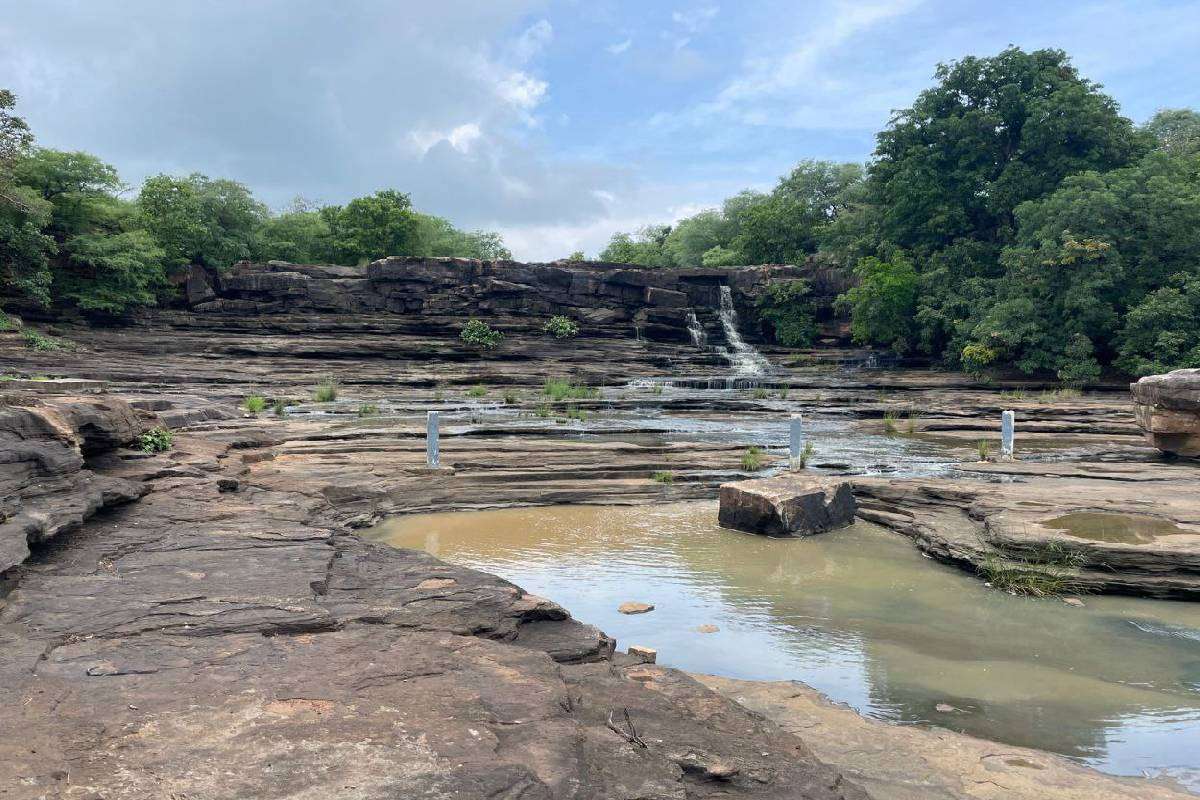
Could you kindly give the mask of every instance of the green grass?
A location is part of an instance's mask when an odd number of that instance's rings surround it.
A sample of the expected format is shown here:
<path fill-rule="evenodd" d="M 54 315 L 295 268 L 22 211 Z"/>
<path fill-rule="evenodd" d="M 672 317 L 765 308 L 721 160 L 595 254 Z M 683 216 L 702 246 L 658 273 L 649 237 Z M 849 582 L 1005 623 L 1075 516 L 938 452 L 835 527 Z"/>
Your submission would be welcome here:
<path fill-rule="evenodd" d="M 577 384 L 572 384 L 568 379 L 552 378 L 546 380 L 543 386 L 543 394 L 556 401 L 571 399 L 596 399 L 599 395 L 599 390 L 595 388 Z"/>
<path fill-rule="evenodd" d="M 752 391 L 752 395 L 753 399 L 762 400 L 767 399 L 770 395 L 769 391 L 764 388 L 758 388 Z"/>
<path fill-rule="evenodd" d="M 22 333 L 22 337 L 27 348 L 40 352 L 68 351 L 76 349 L 76 345 L 68 340 L 46 335 L 30 329 L 25 329 Z"/>
<path fill-rule="evenodd" d="M 357 416 L 361 418 L 370 417 L 378 415 L 379 409 L 376 404 L 369 403 L 365 403 L 360 405 L 357 411 Z"/>
<path fill-rule="evenodd" d="M 516 391 L 512 390 L 506 390 L 503 395 L 503 400 L 506 405 L 515 405 L 518 401 L 518 395 Z"/>
<path fill-rule="evenodd" d="M 566 412 L 566 418 L 582 422 L 586 421 L 587 417 L 587 413 L 585 410 L 575 407 L 571 407 Z"/>
<path fill-rule="evenodd" d="M 662 395 L 664 391 L 664 387 L 661 385 L 656 385 L 651 388 L 650 393 L 653 395 Z"/>
<path fill-rule="evenodd" d="M 809 462 L 815 451 L 815 447 L 812 441 L 806 441 L 796 462 L 795 466 L 800 469 L 806 469 Z"/>
<path fill-rule="evenodd" d="M 764 468 L 765 462 L 765 458 L 763 450 L 759 446 L 753 445 L 746 450 L 741 459 L 741 468 L 745 471 L 758 471 Z"/>
<path fill-rule="evenodd" d="M 0 311 L 0 332 L 12 330 L 18 326 L 12 317 Z"/>
<path fill-rule="evenodd" d="M 170 430 L 160 427 L 155 427 L 145 432 L 138 437 L 137 444 L 137 449 L 150 453 L 164 452 L 173 446 L 173 434 Z"/>
<path fill-rule="evenodd" d="M 1076 388 L 1066 387 L 1041 392 L 1038 398 L 1040 403 L 1051 403 L 1062 400 L 1077 399 L 1082 396 L 1082 391 Z"/>
<path fill-rule="evenodd" d="M 1086 555 L 1055 542 L 1033 547 L 1017 557 L 990 556 L 976 567 L 977 573 L 995 588 L 1017 595 L 1045 597 L 1082 593 L 1086 589 L 1079 582 L 1079 570 L 1086 561 Z"/>
<path fill-rule="evenodd" d="M 534 412 L 537 417 L 542 418 L 549 418 L 552 414 L 551 407 L 546 402 L 538 405 Z"/>
<path fill-rule="evenodd" d="M 256 414 L 262 412 L 266 407 L 267 402 L 265 397 L 256 394 L 252 394 L 245 397 L 242 404 L 244 409 L 251 414 Z"/>
<path fill-rule="evenodd" d="M 787 387 L 782 387 L 778 392 L 778 398 L 781 400 L 785 400 L 788 398 L 789 390 Z"/>
<path fill-rule="evenodd" d="M 337 400 L 340 383 L 334 378 L 330 377 L 324 380 L 317 388 L 314 393 L 314 401 L 318 403 L 327 403 Z"/>
<path fill-rule="evenodd" d="M 1000 398 L 1004 400 L 1017 401 L 1025 401 L 1027 397 L 1026 391 L 1019 389 L 1014 390 L 1002 391 L 1000 394 Z"/>
<path fill-rule="evenodd" d="M 273 404 L 273 410 L 276 417 L 285 417 L 286 415 L 287 401 L 282 398 L 277 398 Z"/>
<path fill-rule="evenodd" d="M 990 460 L 991 446 L 990 442 L 985 439 L 981 439 L 976 444 L 976 451 L 980 462 L 985 462 Z"/>
<path fill-rule="evenodd" d="M 674 474 L 670 471 L 657 471 L 652 474 L 651 479 L 657 483 L 666 484 L 672 484 L 674 480 Z"/>
<path fill-rule="evenodd" d="M 886 411 L 883 417 L 883 429 L 886 434 L 895 434 L 897 431 L 896 423 L 897 417 L 896 412 L 892 411 Z"/>
<path fill-rule="evenodd" d="M 905 432 L 908 435 L 912 435 L 916 433 L 917 417 L 916 412 L 909 412 L 906 423 Z"/>
<path fill-rule="evenodd" d="M 487 396 L 488 390 L 484 385 L 474 385 L 471 389 L 467 390 L 466 395 L 472 398 L 481 398 Z"/>

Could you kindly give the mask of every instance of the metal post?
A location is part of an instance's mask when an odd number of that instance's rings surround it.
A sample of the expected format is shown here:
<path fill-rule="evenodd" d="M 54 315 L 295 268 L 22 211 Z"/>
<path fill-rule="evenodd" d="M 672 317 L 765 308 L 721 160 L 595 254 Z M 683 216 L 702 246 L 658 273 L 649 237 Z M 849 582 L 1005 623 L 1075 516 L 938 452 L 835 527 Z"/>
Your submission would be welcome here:
<path fill-rule="evenodd" d="M 793 414 L 790 420 L 790 457 L 792 462 L 799 461 L 801 450 L 802 426 L 802 414 Z"/>
<path fill-rule="evenodd" d="M 1015 418 L 1014 410 L 1006 410 L 1002 412 L 1002 442 L 1001 453 L 1004 458 L 1012 459 L 1014 452 Z"/>
<path fill-rule="evenodd" d="M 427 466 L 431 469 L 436 469 L 440 467 L 439 438 L 439 411 L 429 411 L 427 414 Z"/>

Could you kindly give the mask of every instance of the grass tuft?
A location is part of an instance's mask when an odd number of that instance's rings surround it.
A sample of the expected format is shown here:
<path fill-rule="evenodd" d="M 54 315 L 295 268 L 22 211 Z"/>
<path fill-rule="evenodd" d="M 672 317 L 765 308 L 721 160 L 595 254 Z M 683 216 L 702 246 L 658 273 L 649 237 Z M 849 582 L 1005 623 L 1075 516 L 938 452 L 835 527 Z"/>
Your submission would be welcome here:
<path fill-rule="evenodd" d="M 1086 561 L 1086 555 L 1056 542 L 1052 542 L 1032 548 L 1017 558 L 990 556 L 976 568 L 978 574 L 995 588 L 1017 595 L 1040 597 L 1047 597 L 1081 593 L 1086 590 L 1079 582 L 1078 571 Z"/>
<path fill-rule="evenodd" d="M 255 414 L 262 412 L 266 406 L 266 398 L 257 394 L 246 395 L 243 401 L 243 407 L 248 413 Z"/>
<path fill-rule="evenodd" d="M 273 410 L 276 417 L 285 417 L 286 415 L 287 401 L 282 398 L 277 398 L 273 404 Z"/>
<path fill-rule="evenodd" d="M 360 405 L 357 411 L 357 416 L 361 418 L 370 417 L 378 415 L 379 409 L 377 405 L 372 403 L 365 403 Z"/>
<path fill-rule="evenodd" d="M 466 396 L 473 398 L 481 398 L 486 396 L 489 390 L 484 386 L 480 384 L 474 386 L 466 392 Z"/>
<path fill-rule="evenodd" d="M 883 429 L 886 434 L 895 434 L 897 431 L 896 423 L 897 417 L 896 412 L 888 410 L 883 417 Z"/>
<path fill-rule="evenodd" d="M 674 474 L 670 471 L 655 471 L 651 477 L 654 482 L 668 485 L 673 483 L 674 479 Z"/>
<path fill-rule="evenodd" d="M 556 401 L 571 399 L 596 399 L 599 395 L 599 389 L 578 384 L 572 384 L 568 379 L 552 378 L 546 380 L 543 387 L 543 394 Z"/>
<path fill-rule="evenodd" d="M 806 441 L 796 462 L 796 467 L 800 469 L 805 469 L 809 461 L 815 452 L 815 448 L 812 441 Z"/>
<path fill-rule="evenodd" d="M 334 377 L 328 377 L 321 382 L 318 386 L 314 393 L 314 401 L 318 403 L 334 402 L 337 398 L 340 384 Z"/>
<path fill-rule="evenodd" d="M 981 439 L 976 444 L 976 449 L 979 461 L 984 462 L 989 461 L 990 459 L 991 446 L 989 440 Z"/>
<path fill-rule="evenodd" d="M 744 453 L 741 460 L 741 468 L 745 471 L 758 471 L 764 468 L 765 462 L 764 452 L 760 446 L 752 445 Z"/>

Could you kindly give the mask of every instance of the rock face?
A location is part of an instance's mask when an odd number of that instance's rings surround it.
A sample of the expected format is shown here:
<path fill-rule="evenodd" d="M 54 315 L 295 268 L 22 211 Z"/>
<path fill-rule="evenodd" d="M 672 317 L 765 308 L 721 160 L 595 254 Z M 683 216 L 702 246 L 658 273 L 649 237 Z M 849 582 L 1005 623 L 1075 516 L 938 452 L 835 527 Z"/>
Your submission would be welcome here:
<path fill-rule="evenodd" d="M 73 529 L 102 508 L 141 497 L 145 487 L 123 479 L 99 476 L 89 469 L 84 459 L 127 445 L 149 426 L 125 401 L 109 397 L 63 397 L 50 400 L 10 398 L 0 406 L 0 573 L 26 560 L 31 546 Z"/>
<path fill-rule="evenodd" d="M 719 522 L 721 526 L 771 536 L 801 536 L 814 534 L 849 525 L 853 522 L 856 506 L 850 483 L 843 481 L 830 481 L 790 475 L 781 475 L 771 478 L 750 480 L 724 484 L 720 488 Z"/>
<path fill-rule="evenodd" d="M 1160 375 L 1147 376 L 1131 385 L 1136 420 L 1151 445 L 1165 452 L 1188 457 L 1200 457 L 1200 369 L 1183 369 Z"/>

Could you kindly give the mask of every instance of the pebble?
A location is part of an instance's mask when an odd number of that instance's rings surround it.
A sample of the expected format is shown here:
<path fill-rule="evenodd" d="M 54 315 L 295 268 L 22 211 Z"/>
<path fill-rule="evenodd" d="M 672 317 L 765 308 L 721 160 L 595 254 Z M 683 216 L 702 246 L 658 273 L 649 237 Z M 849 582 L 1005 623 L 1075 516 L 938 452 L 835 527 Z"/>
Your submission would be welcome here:
<path fill-rule="evenodd" d="M 630 601 L 621 604 L 617 609 L 620 613 L 629 615 L 647 613 L 654 610 L 655 606 L 652 604 Z"/>

